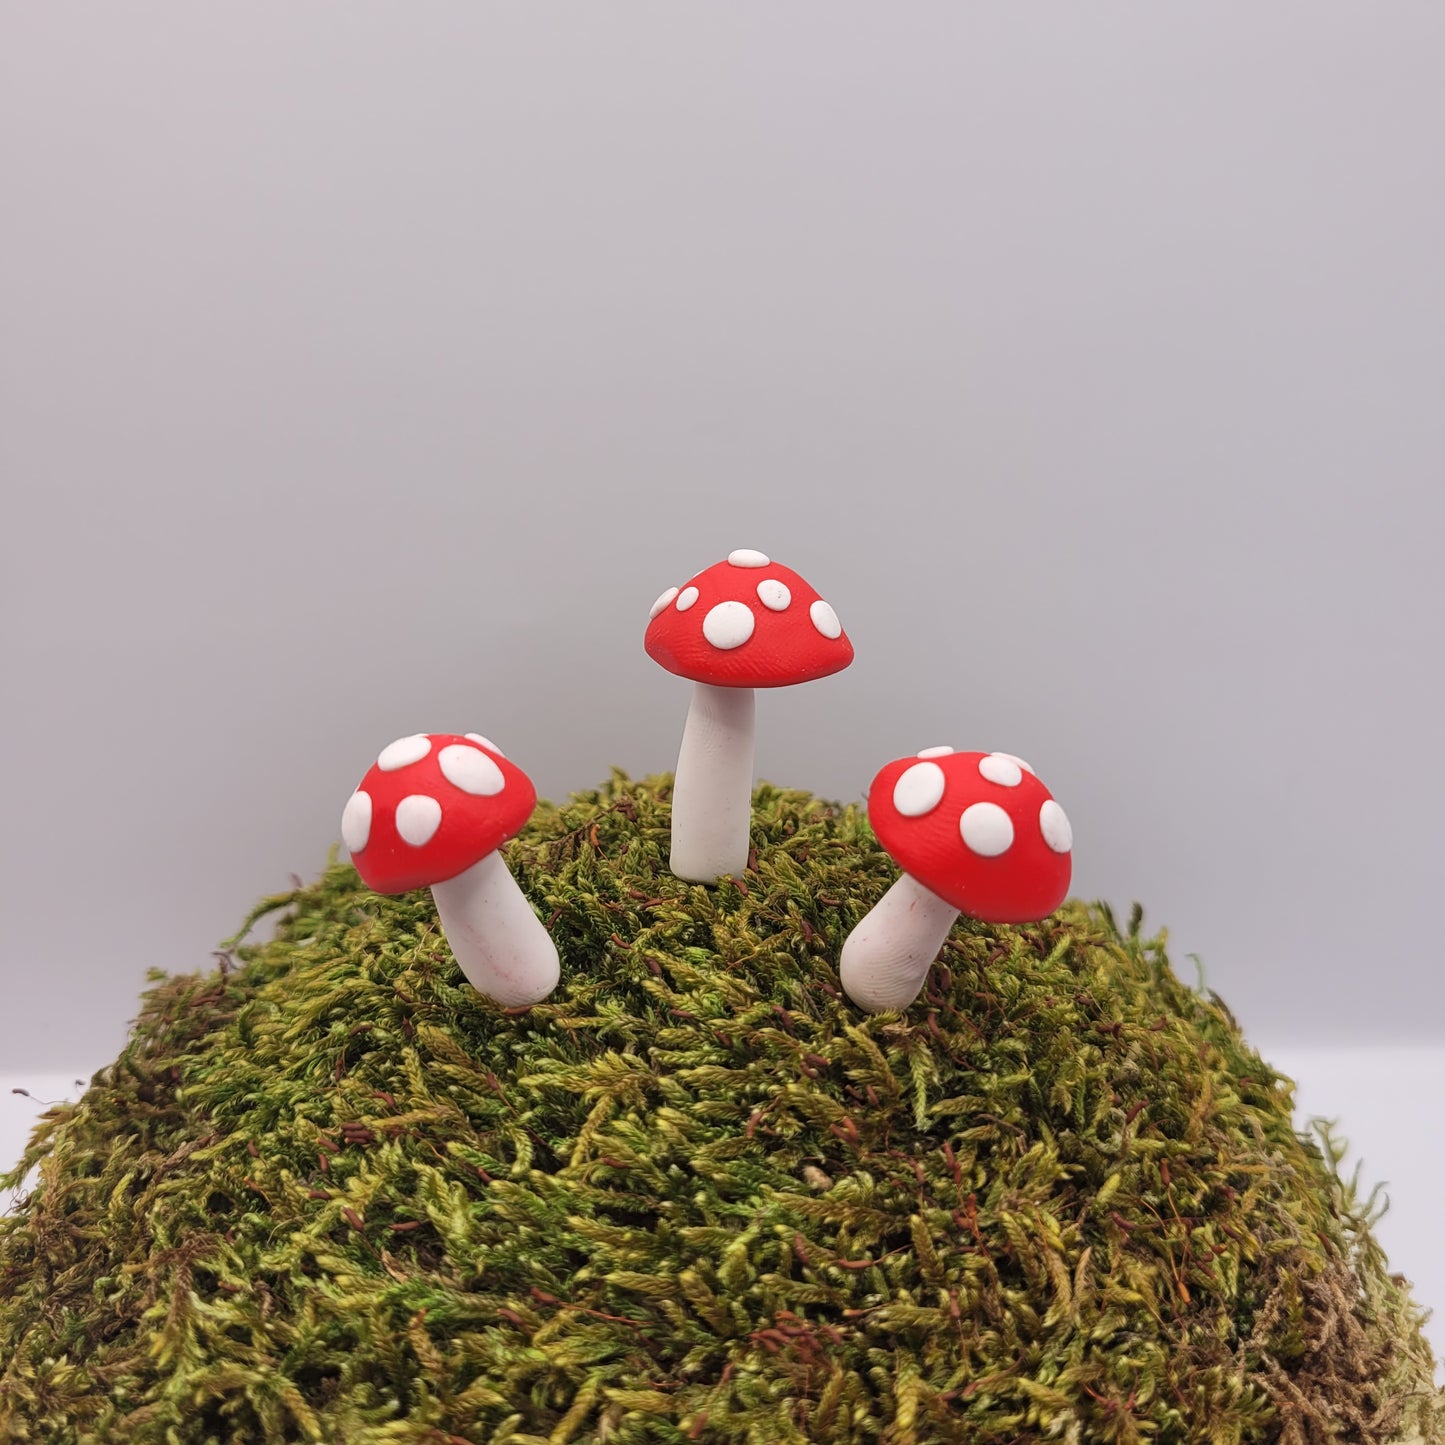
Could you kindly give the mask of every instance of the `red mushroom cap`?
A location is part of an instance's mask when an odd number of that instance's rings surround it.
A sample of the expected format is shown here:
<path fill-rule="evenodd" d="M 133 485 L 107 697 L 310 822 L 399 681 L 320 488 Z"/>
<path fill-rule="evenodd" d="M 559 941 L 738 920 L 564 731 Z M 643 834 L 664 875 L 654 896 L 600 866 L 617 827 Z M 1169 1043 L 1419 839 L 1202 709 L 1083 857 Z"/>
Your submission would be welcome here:
<path fill-rule="evenodd" d="M 670 588 L 655 602 L 645 637 L 645 651 L 664 668 L 691 681 L 725 687 L 758 688 L 785 686 L 827 676 L 850 665 L 855 652 L 831 606 L 799 574 L 754 551 L 742 550 L 691 578 L 682 588 Z"/>
<path fill-rule="evenodd" d="M 1064 901 L 1071 878 L 1072 831 L 1064 811 L 1025 762 L 1009 754 L 930 749 L 919 755 L 889 762 L 876 774 L 868 794 L 868 818 L 880 842 L 904 872 L 964 914 L 990 923 L 1020 923 L 1045 918 Z"/>
<path fill-rule="evenodd" d="M 417 734 L 397 740 L 384 749 L 346 805 L 342 820 L 343 840 L 362 879 L 375 893 L 394 894 L 442 882 L 464 872 L 516 834 L 531 816 L 536 804 L 536 791 L 526 774 L 479 734 Z"/>

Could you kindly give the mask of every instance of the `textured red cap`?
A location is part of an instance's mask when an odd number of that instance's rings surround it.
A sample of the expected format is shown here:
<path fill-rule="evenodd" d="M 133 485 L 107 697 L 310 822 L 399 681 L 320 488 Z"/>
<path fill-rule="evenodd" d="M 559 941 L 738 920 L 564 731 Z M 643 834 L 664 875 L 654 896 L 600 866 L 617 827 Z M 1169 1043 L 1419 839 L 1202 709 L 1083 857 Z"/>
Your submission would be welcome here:
<path fill-rule="evenodd" d="M 440 883 L 465 871 L 516 834 L 535 810 L 536 792 L 527 775 L 481 735 L 417 734 L 397 740 L 383 750 L 347 804 L 342 817 L 342 838 L 363 881 L 377 893 L 392 894 Z"/>
<path fill-rule="evenodd" d="M 723 687 L 766 688 L 805 682 L 840 671 L 851 663 L 855 652 L 831 606 L 798 574 L 755 551 L 741 550 L 657 598 L 645 636 L 645 651 L 664 668 L 689 680 Z"/>
<path fill-rule="evenodd" d="M 905 873 L 967 916 L 991 923 L 1020 923 L 1045 918 L 1065 900 L 1071 877 L 1072 830 L 1064 811 L 1025 762 L 1010 754 L 929 749 L 925 753 L 887 763 L 875 777 L 868 794 L 868 818 L 880 842 Z"/>

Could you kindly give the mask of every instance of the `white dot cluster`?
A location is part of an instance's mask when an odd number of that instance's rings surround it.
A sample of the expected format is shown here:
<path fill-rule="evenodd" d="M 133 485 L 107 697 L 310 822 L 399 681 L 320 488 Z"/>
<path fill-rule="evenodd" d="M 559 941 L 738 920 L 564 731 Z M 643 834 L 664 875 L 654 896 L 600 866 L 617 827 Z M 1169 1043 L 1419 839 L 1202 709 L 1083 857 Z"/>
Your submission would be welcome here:
<path fill-rule="evenodd" d="M 357 789 L 349 799 L 343 811 L 341 826 L 343 843 L 350 853 L 358 853 L 364 849 L 369 840 L 373 811 L 372 799 L 367 792 Z"/>
<path fill-rule="evenodd" d="M 377 766 L 384 772 L 396 771 L 419 761 L 427 756 L 431 749 L 431 740 L 426 734 L 415 734 L 396 740 L 383 749 L 377 759 Z"/>
<path fill-rule="evenodd" d="M 502 791 L 505 785 L 504 775 L 493 759 L 477 747 L 454 744 L 443 748 L 438 755 L 438 762 L 444 777 L 459 790 L 473 796 L 494 796 Z"/>
<path fill-rule="evenodd" d="M 790 589 L 780 579 L 765 579 L 757 584 L 756 591 L 760 601 L 771 611 L 779 612 L 784 611 L 790 606 L 792 598 Z"/>
<path fill-rule="evenodd" d="M 501 750 L 482 735 L 468 732 L 464 736 L 478 747 L 449 743 L 438 752 L 438 764 L 444 778 L 456 789 L 471 796 L 496 796 L 505 788 L 505 776 L 493 758 L 480 749 L 484 747 L 502 757 Z M 424 847 L 437 833 L 443 817 L 442 802 L 427 792 L 404 795 L 395 808 L 395 824 L 399 836 L 411 847 Z M 361 853 L 369 842 L 374 816 L 374 801 L 369 793 L 359 788 L 352 794 L 343 811 L 341 826 L 343 843 L 351 854 Z M 432 739 L 421 733 L 396 740 L 383 749 L 376 762 L 382 772 L 393 772 L 422 760 L 432 752 Z"/>
<path fill-rule="evenodd" d="M 1040 824 L 1045 842 L 1053 851 L 1061 854 L 1071 852 L 1073 838 L 1071 825 L 1063 808 L 1055 801 L 1051 799 L 1043 804 L 1040 811 Z"/>
<path fill-rule="evenodd" d="M 906 817 L 924 816 L 938 806 L 944 794 L 946 779 L 942 768 L 935 762 L 927 761 L 913 764 L 903 772 L 895 783 L 893 798 L 895 809 Z"/>
<path fill-rule="evenodd" d="M 442 818 L 441 802 L 427 794 L 413 794 L 405 797 L 397 804 L 395 818 L 397 831 L 404 842 L 414 847 L 422 847 L 430 841 L 439 828 Z"/>
<path fill-rule="evenodd" d="M 704 617 L 702 625 L 703 637 L 714 647 L 720 650 L 732 650 L 749 640 L 755 628 L 755 617 L 750 608 L 740 601 L 724 601 L 713 606 Z"/>
<path fill-rule="evenodd" d="M 970 805 L 960 816 L 959 830 L 965 844 L 973 853 L 986 857 L 1000 856 L 1010 848 L 1014 840 L 1014 826 L 1007 812 L 997 804 L 985 801 Z"/>
<path fill-rule="evenodd" d="M 826 601 L 819 599 L 811 604 L 809 612 L 811 622 L 820 635 L 830 640 L 838 639 L 842 632 L 842 626 L 836 612 Z"/>
<path fill-rule="evenodd" d="M 923 817 L 938 807 L 944 797 L 946 778 L 943 769 L 932 759 L 952 754 L 952 747 L 933 747 L 916 754 L 920 760 L 907 767 L 894 782 L 893 801 L 895 809 L 904 817 Z M 958 826 L 964 846 L 981 857 L 1002 856 L 1013 844 L 1016 832 L 1008 813 L 996 803 L 981 800 L 963 809 Z M 1072 851 L 1072 828 L 1062 807 L 1052 798 L 1041 804 L 1038 821 L 1043 840 L 1052 851 L 1062 854 Z M 1035 771 L 1015 755 L 995 752 L 980 758 L 977 770 L 986 781 L 1008 789 L 1021 785 L 1023 773 Z"/>
<path fill-rule="evenodd" d="M 750 640 L 756 626 L 756 616 L 748 602 L 730 600 L 716 604 L 703 616 L 702 631 L 704 638 L 719 651 L 733 650 Z M 780 578 L 763 578 L 755 585 L 756 596 L 763 607 L 774 613 L 787 612 L 793 601 L 791 589 Z M 655 619 L 671 606 L 681 613 L 688 611 L 698 602 L 700 594 L 697 586 L 689 585 L 683 588 L 669 587 L 655 600 L 649 612 L 649 620 Z M 841 621 L 831 605 L 819 598 L 809 607 L 809 620 L 816 631 L 830 641 L 842 635 Z M 726 558 L 730 565 L 744 569 L 760 569 L 771 565 L 771 558 L 762 552 L 750 549 L 736 549 Z"/>
<path fill-rule="evenodd" d="M 986 780 L 1005 787 L 1017 787 L 1022 781 L 1024 771 L 1011 759 L 999 754 L 991 754 L 980 760 L 978 767 L 979 772 Z"/>

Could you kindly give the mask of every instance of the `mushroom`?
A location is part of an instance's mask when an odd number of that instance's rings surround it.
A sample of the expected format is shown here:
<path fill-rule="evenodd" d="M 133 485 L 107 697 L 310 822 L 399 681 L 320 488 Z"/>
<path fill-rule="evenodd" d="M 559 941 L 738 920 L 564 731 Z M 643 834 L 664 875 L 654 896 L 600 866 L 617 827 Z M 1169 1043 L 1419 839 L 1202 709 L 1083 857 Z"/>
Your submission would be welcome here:
<path fill-rule="evenodd" d="M 743 871 L 748 859 L 753 775 L 756 689 L 787 686 L 830 675 L 848 666 L 855 653 L 832 607 L 799 575 L 758 551 L 738 550 L 679 587 L 671 587 L 654 602 L 645 636 L 645 651 L 664 668 L 694 683 L 673 787 L 670 868 L 677 877 L 706 883 Z"/>
<path fill-rule="evenodd" d="M 378 893 L 395 894 L 430 886 L 445 935 L 466 978 L 477 990 L 507 1008 L 540 1002 L 555 989 L 561 971 L 555 944 L 508 869 L 498 849 L 521 829 L 535 809 L 536 792 L 527 775 L 480 734 L 418 734 L 398 739 L 383 750 L 345 806 L 341 836 L 364 883 Z"/>
<path fill-rule="evenodd" d="M 868 793 L 868 818 L 881 845 L 904 872 L 846 938 L 840 957 L 840 978 L 846 994 L 867 1011 L 903 1010 L 918 996 L 930 968 L 959 913 L 990 923 L 1018 923 L 1046 918 L 1065 899 L 1071 876 L 1072 829 L 1066 814 L 1026 762 L 1008 753 L 955 752 L 948 748 L 930 748 L 915 756 L 891 761 L 876 774 Z"/>

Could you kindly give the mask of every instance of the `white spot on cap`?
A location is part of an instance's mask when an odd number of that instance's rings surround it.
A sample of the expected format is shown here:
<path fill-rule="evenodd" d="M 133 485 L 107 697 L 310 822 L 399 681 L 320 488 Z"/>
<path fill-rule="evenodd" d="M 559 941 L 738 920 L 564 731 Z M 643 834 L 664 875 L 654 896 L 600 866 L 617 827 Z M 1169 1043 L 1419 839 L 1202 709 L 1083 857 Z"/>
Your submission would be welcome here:
<path fill-rule="evenodd" d="M 981 856 L 992 857 L 1004 854 L 1013 843 L 1014 833 L 1012 822 L 1004 809 L 993 803 L 982 802 L 973 804 L 962 812 L 959 826 L 963 842 L 973 852 Z"/>
<path fill-rule="evenodd" d="M 431 749 L 431 740 L 426 734 L 416 734 L 396 740 L 383 749 L 377 760 L 377 766 L 383 771 L 395 771 L 418 761 L 427 756 Z"/>
<path fill-rule="evenodd" d="M 955 750 L 950 746 L 937 746 L 921 750 L 916 756 L 921 759 L 927 759 L 951 755 Z"/>
<path fill-rule="evenodd" d="M 771 559 L 764 553 L 750 549 L 739 549 L 731 552 L 727 560 L 733 566 L 745 568 L 756 568 L 770 565 Z"/>
<path fill-rule="evenodd" d="M 449 782 L 462 791 L 475 796 L 493 796 L 501 792 L 505 785 L 504 775 L 492 758 L 479 749 L 459 744 L 454 744 L 440 749 L 438 760 L 442 773 Z"/>
<path fill-rule="evenodd" d="M 357 790 L 349 799 L 344 809 L 341 821 L 342 840 L 349 852 L 355 854 L 362 852 L 368 843 L 373 813 L 372 798 L 365 791 Z"/>
<path fill-rule="evenodd" d="M 772 611 L 779 612 L 787 609 L 792 600 L 790 589 L 781 580 L 769 578 L 759 582 L 756 589 L 758 597 L 765 607 Z"/>
<path fill-rule="evenodd" d="M 482 735 L 475 733 L 467 733 L 463 735 L 468 739 L 486 748 L 500 756 L 506 756 L 501 749 L 489 739 Z"/>
<path fill-rule="evenodd" d="M 702 626 L 703 635 L 710 644 L 720 650 L 731 650 L 748 641 L 754 631 L 755 619 L 751 609 L 739 601 L 726 601 L 713 606 L 705 616 Z"/>
<path fill-rule="evenodd" d="M 683 612 L 688 611 L 699 599 L 699 590 L 694 586 L 688 586 L 676 596 L 675 604 L 678 611 Z"/>
<path fill-rule="evenodd" d="M 649 614 L 649 619 L 654 619 L 670 605 L 679 594 L 680 589 L 674 586 L 669 588 L 660 595 L 652 605 Z"/>
<path fill-rule="evenodd" d="M 1071 825 L 1063 808 L 1054 799 L 1048 799 L 1041 806 L 1039 816 L 1040 828 L 1045 842 L 1052 851 L 1063 854 L 1071 851 L 1073 838 Z"/>
<path fill-rule="evenodd" d="M 1016 755 L 1005 753 L 996 753 L 992 755 L 1007 759 L 1015 764 L 1025 772 L 1036 776 L 1035 771 L 1029 763 Z"/>
<path fill-rule="evenodd" d="M 920 762 L 910 766 L 897 778 L 893 793 L 894 806 L 903 816 L 914 817 L 925 815 L 935 809 L 944 795 L 946 781 L 944 771 L 934 762 Z"/>
<path fill-rule="evenodd" d="M 819 599 L 811 604 L 809 616 L 815 629 L 825 638 L 836 639 L 842 634 L 842 627 L 835 610 L 826 601 Z"/>
<path fill-rule="evenodd" d="M 1016 787 L 1022 782 L 1023 771 L 1012 758 L 1006 755 L 994 753 L 986 756 L 979 761 L 978 770 L 981 776 L 988 781 L 1006 787 Z"/>
<path fill-rule="evenodd" d="M 423 847 L 432 839 L 441 823 L 442 811 L 440 803 L 433 797 L 423 794 L 412 794 L 401 799 L 397 806 L 395 816 L 397 832 L 406 843 L 414 847 Z"/>

